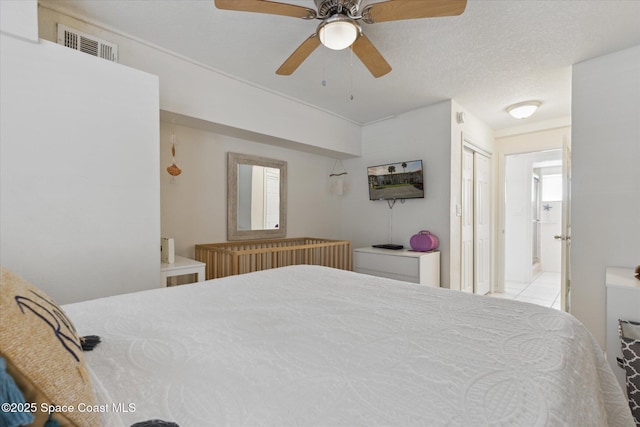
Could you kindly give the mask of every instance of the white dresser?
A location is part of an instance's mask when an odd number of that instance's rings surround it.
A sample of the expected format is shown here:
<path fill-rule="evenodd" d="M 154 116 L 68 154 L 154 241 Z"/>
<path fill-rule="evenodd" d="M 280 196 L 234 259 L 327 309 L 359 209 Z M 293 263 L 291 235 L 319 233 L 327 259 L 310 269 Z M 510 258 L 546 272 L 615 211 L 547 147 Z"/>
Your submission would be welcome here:
<path fill-rule="evenodd" d="M 616 358 L 621 356 L 621 346 L 618 331 L 618 319 L 640 322 L 640 280 L 634 278 L 632 268 L 625 268 L 609 267 L 606 271 L 606 347 L 607 359 L 612 369 L 619 381 L 625 391 L 625 371 L 617 365 Z"/>
<path fill-rule="evenodd" d="M 440 251 L 422 252 L 417 252 L 405 249 L 399 250 L 394 250 L 368 247 L 354 249 L 353 258 L 353 267 L 356 272 L 411 282 L 436 287 L 440 287 Z"/>

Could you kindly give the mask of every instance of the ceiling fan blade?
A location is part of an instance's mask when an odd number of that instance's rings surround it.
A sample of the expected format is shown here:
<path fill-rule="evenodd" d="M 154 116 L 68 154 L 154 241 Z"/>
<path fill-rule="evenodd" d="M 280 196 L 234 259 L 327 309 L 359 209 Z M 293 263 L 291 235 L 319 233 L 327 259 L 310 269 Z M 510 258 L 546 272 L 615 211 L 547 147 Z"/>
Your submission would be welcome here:
<path fill-rule="evenodd" d="M 315 10 L 305 7 L 282 3 L 262 0 L 214 0 L 214 4 L 218 9 L 239 11 L 263 13 L 293 17 L 307 19 L 313 19 L 317 16 Z"/>
<path fill-rule="evenodd" d="M 363 33 L 352 45 L 351 48 L 361 61 L 376 79 L 390 72 L 392 68 L 391 67 L 373 44 Z"/>
<path fill-rule="evenodd" d="M 314 33 L 301 44 L 287 59 L 275 73 L 279 75 L 291 75 L 307 58 L 320 44 L 320 40 L 317 34 Z"/>
<path fill-rule="evenodd" d="M 466 7 L 467 0 L 389 0 L 369 5 L 362 11 L 363 21 L 370 24 L 373 23 L 422 18 L 437 17 L 454 16 L 462 14 Z"/>

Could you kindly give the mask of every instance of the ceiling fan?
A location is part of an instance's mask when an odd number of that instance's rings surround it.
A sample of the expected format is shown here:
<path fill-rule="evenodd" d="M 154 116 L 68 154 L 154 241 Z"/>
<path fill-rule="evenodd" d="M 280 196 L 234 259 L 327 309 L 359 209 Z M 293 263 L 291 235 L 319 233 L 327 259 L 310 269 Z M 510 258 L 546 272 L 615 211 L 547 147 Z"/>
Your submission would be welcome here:
<path fill-rule="evenodd" d="M 214 0 L 215 6 L 220 9 L 271 14 L 306 19 L 317 19 L 322 21 L 314 33 L 305 40 L 285 61 L 275 73 L 279 75 L 291 75 L 321 43 L 330 49 L 339 50 L 350 47 L 374 77 L 378 78 L 390 72 L 392 68 L 364 33 L 358 21 L 370 24 L 399 20 L 460 15 L 464 12 L 468 0 L 388 0 L 361 6 L 362 0 L 315 0 L 317 11 L 307 7 L 296 5 L 263 0 Z"/>

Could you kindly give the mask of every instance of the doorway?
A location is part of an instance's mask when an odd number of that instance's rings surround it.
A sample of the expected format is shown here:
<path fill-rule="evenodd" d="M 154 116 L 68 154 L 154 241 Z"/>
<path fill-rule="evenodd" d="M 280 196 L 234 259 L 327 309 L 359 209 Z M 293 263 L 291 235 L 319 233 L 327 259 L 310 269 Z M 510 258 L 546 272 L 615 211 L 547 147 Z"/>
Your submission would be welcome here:
<path fill-rule="evenodd" d="M 504 237 L 504 293 L 503 297 L 537 304 L 562 310 L 562 243 L 555 237 L 562 235 L 563 219 L 563 151 L 559 149 L 536 152 L 505 155 Z"/>

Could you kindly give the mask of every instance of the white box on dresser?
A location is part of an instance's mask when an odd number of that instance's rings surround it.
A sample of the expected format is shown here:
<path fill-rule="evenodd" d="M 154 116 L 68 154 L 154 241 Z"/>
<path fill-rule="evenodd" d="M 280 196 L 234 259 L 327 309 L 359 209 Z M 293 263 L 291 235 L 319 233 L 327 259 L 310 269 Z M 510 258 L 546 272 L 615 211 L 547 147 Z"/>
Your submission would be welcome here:
<path fill-rule="evenodd" d="M 440 251 L 418 252 L 405 249 L 400 250 L 396 250 L 367 247 L 354 249 L 353 260 L 354 271 L 361 273 L 411 282 L 436 287 L 440 286 Z"/>
<path fill-rule="evenodd" d="M 607 359 L 613 371 L 626 394 L 625 375 L 625 371 L 617 365 L 616 358 L 621 356 L 621 344 L 619 339 L 618 324 L 618 319 L 640 322 L 640 280 L 634 278 L 634 270 L 630 268 L 607 267 L 606 272 L 606 349 Z"/>

